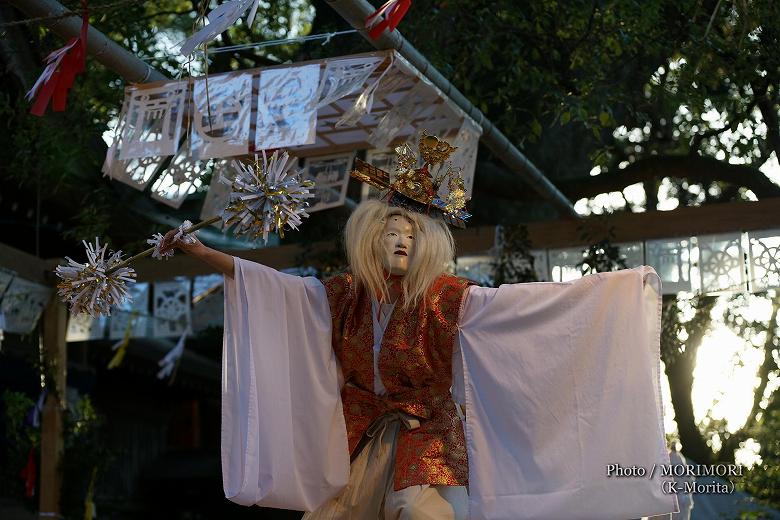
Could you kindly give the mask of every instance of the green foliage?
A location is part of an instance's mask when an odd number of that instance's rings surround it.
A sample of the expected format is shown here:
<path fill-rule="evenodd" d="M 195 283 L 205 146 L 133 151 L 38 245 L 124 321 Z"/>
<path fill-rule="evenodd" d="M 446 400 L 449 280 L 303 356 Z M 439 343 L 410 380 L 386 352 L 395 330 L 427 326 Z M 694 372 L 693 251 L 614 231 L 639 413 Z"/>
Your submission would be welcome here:
<path fill-rule="evenodd" d="M 93 470 L 97 468 L 98 475 L 105 471 L 112 460 L 112 455 L 105 443 L 105 420 L 95 409 L 89 396 L 83 396 L 63 413 L 63 432 L 64 448 L 62 464 L 63 478 L 63 485 L 61 493 L 61 510 L 64 517 L 73 519 L 84 518 L 84 500 Z M 26 421 L 27 415 L 35 405 L 34 401 L 22 393 L 6 390 L 2 396 L 4 413 L 5 434 L 9 442 L 2 457 L 7 463 L 0 467 L 0 487 L 5 495 L 23 500 L 24 494 L 23 482 L 18 473 L 26 464 L 30 448 L 35 449 L 36 463 L 39 467 L 40 430 L 29 425 Z M 35 497 L 24 502 L 32 509 L 37 505 L 37 490 Z"/>
<path fill-rule="evenodd" d="M 530 251 L 531 247 L 527 227 L 523 225 L 514 224 L 499 227 L 497 241 L 499 245 L 495 261 L 493 265 L 493 286 L 497 287 L 502 284 L 538 281 L 534 267 L 534 258 Z"/>
<path fill-rule="evenodd" d="M 99 490 L 99 478 L 109 467 L 114 456 L 106 445 L 105 418 L 96 411 L 89 396 L 84 395 L 64 415 L 64 427 L 63 482 L 61 506 L 64 515 L 68 518 L 78 519 L 84 517 L 84 501 L 94 469 L 97 473 L 96 489 Z"/>
<path fill-rule="evenodd" d="M 40 443 L 40 431 L 25 423 L 25 419 L 28 413 L 36 404 L 33 400 L 21 393 L 5 390 L 2 395 L 4 414 L 3 419 L 5 434 L 8 443 L 5 447 L 5 452 L 1 457 L 6 463 L 0 466 L 0 487 L 6 495 L 16 496 L 21 499 L 24 497 L 24 483 L 19 474 L 23 467 L 27 464 L 28 456 L 31 447 L 37 447 Z M 32 506 L 32 501 L 28 505 Z"/>

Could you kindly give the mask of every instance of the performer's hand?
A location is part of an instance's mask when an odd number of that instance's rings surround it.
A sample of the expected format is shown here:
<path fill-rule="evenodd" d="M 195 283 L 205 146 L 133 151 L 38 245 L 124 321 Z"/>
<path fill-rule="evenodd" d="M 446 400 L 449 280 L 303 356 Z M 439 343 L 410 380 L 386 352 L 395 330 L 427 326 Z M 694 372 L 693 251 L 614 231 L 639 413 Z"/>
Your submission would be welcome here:
<path fill-rule="evenodd" d="M 163 239 L 163 242 L 159 250 L 163 253 L 176 247 L 188 254 L 195 254 L 200 249 L 204 247 L 202 243 L 193 234 L 187 234 L 194 239 L 194 243 L 188 243 L 180 239 L 175 241 L 175 237 L 179 230 L 177 227 L 167 232 Z"/>

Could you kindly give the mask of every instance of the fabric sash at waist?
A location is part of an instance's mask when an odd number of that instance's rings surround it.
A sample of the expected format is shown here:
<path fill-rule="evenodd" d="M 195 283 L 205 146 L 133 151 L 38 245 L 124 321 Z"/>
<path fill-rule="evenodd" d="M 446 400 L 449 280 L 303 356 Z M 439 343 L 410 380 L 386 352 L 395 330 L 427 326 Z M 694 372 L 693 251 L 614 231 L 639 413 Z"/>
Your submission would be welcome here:
<path fill-rule="evenodd" d="M 423 419 L 431 419 L 433 408 L 444 399 L 450 398 L 450 392 L 449 387 L 436 386 L 410 389 L 406 391 L 390 395 L 381 396 L 348 383 L 342 390 L 342 399 L 347 415 L 351 415 L 350 410 L 360 410 L 359 414 L 371 419 L 371 422 L 380 416 L 395 412 L 402 412 Z"/>

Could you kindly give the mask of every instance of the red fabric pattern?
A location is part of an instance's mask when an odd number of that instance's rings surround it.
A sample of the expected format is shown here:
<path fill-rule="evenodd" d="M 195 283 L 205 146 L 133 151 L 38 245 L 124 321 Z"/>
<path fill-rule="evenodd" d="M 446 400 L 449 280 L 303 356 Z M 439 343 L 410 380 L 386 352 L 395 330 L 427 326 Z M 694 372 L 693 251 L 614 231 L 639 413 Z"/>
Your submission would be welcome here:
<path fill-rule="evenodd" d="M 401 429 L 397 444 L 394 489 L 400 489 L 413 485 L 467 485 L 468 467 L 464 432 L 449 391 L 452 381 L 452 354 L 460 305 L 469 281 L 445 274 L 437 279 L 426 296 L 426 303 L 404 313 L 401 300 L 397 304 L 383 337 L 379 363 L 381 379 L 388 392 L 387 396 L 376 396 L 373 391 L 373 327 L 370 299 L 364 290 L 356 291 L 350 273 L 329 279 L 325 284 L 333 319 L 333 347 L 341 366 L 345 381 L 342 396 L 350 453 L 354 455 L 366 430 L 376 419 L 390 412 L 401 411 L 420 419 L 420 427 L 413 430 Z"/>

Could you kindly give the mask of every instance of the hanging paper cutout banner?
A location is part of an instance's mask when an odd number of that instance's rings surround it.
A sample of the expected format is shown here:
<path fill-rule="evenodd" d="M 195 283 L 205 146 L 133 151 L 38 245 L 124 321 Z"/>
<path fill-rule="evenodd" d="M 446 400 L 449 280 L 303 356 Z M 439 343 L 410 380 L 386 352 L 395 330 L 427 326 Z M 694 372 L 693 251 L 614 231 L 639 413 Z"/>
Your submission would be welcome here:
<path fill-rule="evenodd" d="M 397 155 L 393 149 L 374 149 L 366 151 L 366 162 L 386 172 L 389 172 L 391 176 L 391 182 L 393 182 L 397 163 Z M 383 191 L 367 183 L 361 183 L 361 201 L 378 199 L 382 196 Z"/>
<path fill-rule="evenodd" d="M 706 235 L 697 237 L 699 252 L 699 266 L 701 285 L 701 291 L 705 293 L 720 292 L 740 292 L 746 290 L 744 256 L 741 241 L 741 232 Z"/>
<path fill-rule="evenodd" d="M 109 321 L 109 338 L 114 340 L 123 338 L 129 323 L 132 323 L 130 333 L 131 337 L 143 337 L 147 335 L 147 328 L 148 324 L 150 283 L 135 283 L 128 286 L 128 290 L 130 297 L 112 311 Z"/>
<path fill-rule="evenodd" d="M 154 337 L 167 337 L 179 335 L 190 328 L 190 280 L 186 279 L 154 283 L 153 313 L 155 317 L 160 319 L 154 319 Z"/>
<path fill-rule="evenodd" d="M 321 78 L 317 95 L 317 110 L 353 93 L 366 82 L 374 71 L 384 59 L 372 56 L 370 57 L 333 60 L 328 60 Z"/>
<path fill-rule="evenodd" d="M 26 96 L 29 101 L 35 98 L 30 113 L 37 116 L 42 117 L 51 99 L 52 110 L 56 112 L 64 111 L 66 106 L 68 92 L 72 86 L 76 75 L 81 73 L 85 70 L 86 60 L 87 35 L 89 26 L 86 0 L 82 0 L 81 5 L 83 10 L 81 31 L 79 38 L 73 38 L 64 46 L 48 55 L 46 59 L 47 65 L 43 72 Z"/>
<path fill-rule="evenodd" d="M 661 278 L 663 294 L 675 294 L 679 292 L 692 292 L 691 261 L 691 240 L 682 238 L 670 239 L 649 240 L 645 242 L 646 257 L 644 263 L 653 267 Z"/>
<path fill-rule="evenodd" d="M 373 13 L 366 18 L 365 22 L 366 28 L 369 32 L 369 36 L 374 40 L 378 39 L 384 29 L 387 28 L 390 32 L 394 31 L 397 26 L 405 15 L 411 4 L 411 0 L 389 0 Z"/>
<path fill-rule="evenodd" d="M 780 229 L 764 231 L 748 231 L 750 288 L 752 292 L 757 292 L 780 286 Z"/>
<path fill-rule="evenodd" d="M 102 316 L 93 317 L 87 313 L 81 313 L 75 314 L 69 313 L 68 325 L 66 335 L 66 342 L 73 342 L 99 339 L 103 339 L 105 330 L 106 321 L 106 317 Z"/>
<path fill-rule="evenodd" d="M 257 108 L 257 119 L 255 143 L 255 150 L 264 150 L 310 144 L 314 143 L 316 138 L 316 104 L 315 95 L 319 84 L 320 68 L 318 64 L 295 66 L 261 71 Z"/>
<path fill-rule="evenodd" d="M 220 327 L 223 325 L 224 307 L 224 278 L 222 274 L 212 274 L 210 275 L 196 276 L 193 280 L 193 304 L 191 312 L 191 320 L 193 328 L 193 332 L 199 332 L 209 327 Z"/>
<path fill-rule="evenodd" d="M 123 160 L 165 156 L 173 155 L 177 151 L 181 135 L 187 88 L 187 82 L 175 82 L 156 87 L 131 89 L 126 121 L 122 130 L 121 145 L 118 157 Z"/>
<path fill-rule="evenodd" d="M 346 191 L 354 157 L 354 152 L 342 154 L 312 158 L 306 158 L 304 168 L 307 179 L 312 179 L 315 183 L 314 191 L 315 195 L 311 202 L 311 206 L 308 210 L 309 213 L 343 205 L 346 197 Z"/>
<path fill-rule="evenodd" d="M 178 209 L 189 194 L 194 193 L 201 184 L 201 177 L 208 171 L 208 160 L 198 160 L 189 155 L 190 142 L 188 139 L 181 147 L 162 175 L 153 183 L 151 193 L 152 198 L 174 208 Z"/>
<path fill-rule="evenodd" d="M 192 121 L 191 153 L 193 158 L 199 159 L 236 156 L 248 153 L 249 145 L 250 120 L 252 96 L 252 73 L 245 73 L 236 75 L 230 74 L 210 77 L 206 79 L 199 79 L 194 82 L 193 96 L 195 112 Z"/>
<path fill-rule="evenodd" d="M 28 334 L 33 330 L 50 297 L 52 290 L 46 286 L 15 277 L 13 278 L 0 303 L 0 310 L 4 313 L 6 322 L 6 331 L 21 334 Z"/>
<path fill-rule="evenodd" d="M 183 42 L 180 51 L 182 55 L 187 56 L 191 54 L 199 45 L 213 40 L 238 20 L 245 11 L 251 7 L 251 10 L 247 18 L 247 25 L 251 28 L 258 8 L 259 0 L 236 0 L 224 2 L 208 13 L 207 18 L 209 23 Z"/>

